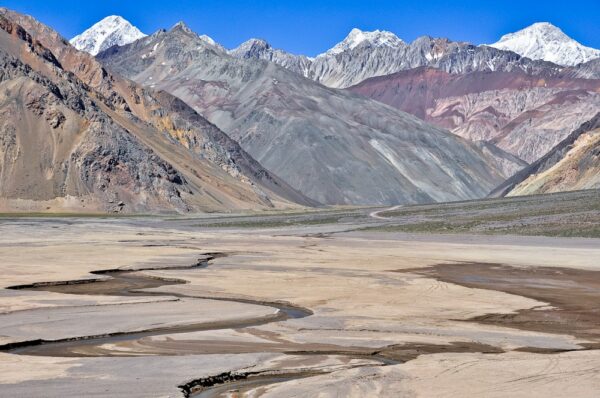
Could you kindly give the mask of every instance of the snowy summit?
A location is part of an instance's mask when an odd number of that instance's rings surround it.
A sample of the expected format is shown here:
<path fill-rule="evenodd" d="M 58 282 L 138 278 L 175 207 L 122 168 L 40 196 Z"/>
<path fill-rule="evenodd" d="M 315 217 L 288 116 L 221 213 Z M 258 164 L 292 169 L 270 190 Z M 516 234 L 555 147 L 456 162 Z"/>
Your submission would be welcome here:
<path fill-rule="evenodd" d="M 94 55 L 115 45 L 124 45 L 147 36 L 136 27 L 122 17 L 113 15 L 105 18 L 95 24 L 87 30 L 71 39 L 70 43 L 79 50 L 87 52 Z"/>
<path fill-rule="evenodd" d="M 404 42 L 393 33 L 386 31 L 377 30 L 369 32 L 354 28 L 344 40 L 320 56 L 329 55 L 336 55 L 353 49 L 366 42 L 375 47 L 398 47 L 404 45 Z"/>
<path fill-rule="evenodd" d="M 536 23 L 522 30 L 502 36 L 499 42 L 489 45 L 499 49 L 512 51 L 522 56 L 536 60 L 543 60 L 566 66 L 572 66 L 598 58 L 600 58 L 600 50 L 584 46 L 566 35 L 561 29 L 547 22 Z"/>

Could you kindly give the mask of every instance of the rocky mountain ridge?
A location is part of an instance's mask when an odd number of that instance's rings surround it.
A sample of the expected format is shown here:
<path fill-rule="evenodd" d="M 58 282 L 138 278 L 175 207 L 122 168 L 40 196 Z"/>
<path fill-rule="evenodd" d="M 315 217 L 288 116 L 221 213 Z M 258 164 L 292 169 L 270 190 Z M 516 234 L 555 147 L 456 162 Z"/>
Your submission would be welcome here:
<path fill-rule="evenodd" d="M 574 66 L 600 57 L 600 50 L 586 47 L 567 36 L 558 28 L 548 23 L 536 23 L 522 30 L 505 35 L 496 43 L 489 45 L 475 45 L 463 42 L 454 42 L 444 38 L 420 37 L 408 44 L 391 32 L 377 30 L 368 32 L 353 28 L 345 39 L 316 57 L 292 54 L 281 49 L 273 48 L 267 41 L 260 39 L 250 39 L 228 53 L 239 58 L 256 58 L 270 61 L 330 87 L 345 88 L 356 84 L 367 78 L 386 75 L 418 67 L 433 67 L 452 73 L 467 73 L 479 71 L 523 71 L 534 74 L 546 70 L 560 71 L 565 66 Z M 108 17 L 85 32 L 88 40 L 99 45 L 102 40 L 93 38 L 101 31 L 112 36 L 127 37 L 114 44 L 123 45 L 142 37 L 143 33 L 126 35 L 119 32 L 125 29 L 120 25 L 133 28 L 130 23 L 119 17 Z M 223 51 L 228 51 L 208 36 L 201 35 L 205 41 Z M 95 55 L 97 48 L 89 44 L 80 46 Z M 104 22 L 112 18 L 120 18 L 120 24 Z M 109 48 L 105 44 L 102 49 Z"/>
<path fill-rule="evenodd" d="M 282 50 L 272 48 L 267 42 L 261 41 L 260 50 L 246 42 L 229 53 L 240 58 L 255 58 L 268 60 L 330 87 L 345 88 L 359 83 L 368 78 L 387 75 L 401 71 L 421 67 L 433 67 L 455 74 L 489 71 L 500 71 L 504 72 L 521 71 L 532 74 L 553 72 L 558 73 L 563 67 L 543 61 L 536 61 L 522 57 L 514 52 L 501 50 L 487 46 L 478 46 L 463 42 L 454 42 L 444 38 L 420 37 L 410 43 L 406 43 L 389 32 L 363 32 L 355 29 L 342 42 L 326 52 L 314 58 L 290 54 Z"/>

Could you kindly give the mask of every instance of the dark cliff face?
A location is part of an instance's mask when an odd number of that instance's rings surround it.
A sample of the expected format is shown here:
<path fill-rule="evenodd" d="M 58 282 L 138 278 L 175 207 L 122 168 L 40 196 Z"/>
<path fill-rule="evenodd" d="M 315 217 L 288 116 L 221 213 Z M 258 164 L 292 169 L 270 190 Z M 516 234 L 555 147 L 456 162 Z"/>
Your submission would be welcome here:
<path fill-rule="evenodd" d="M 320 202 L 330 204 L 370 204 L 415 203 L 480 197 L 494 182 L 503 180 L 502 172 L 490 164 L 479 148 L 443 130 L 427 124 L 414 117 L 360 96 L 327 87 L 264 60 L 236 58 L 208 46 L 197 36 L 191 32 L 175 28 L 168 32 L 162 31 L 134 43 L 99 54 L 98 58 L 106 67 L 124 74 L 141 84 L 170 92 L 183 100 L 238 142 L 246 151 L 297 189 Z"/>
<path fill-rule="evenodd" d="M 50 203 L 50 207 L 70 202 L 69 209 L 92 211 L 208 211 L 236 209 L 255 209 L 295 203 L 315 204 L 264 168 L 221 131 L 182 102 L 168 94 L 146 89 L 109 71 L 92 57 L 76 50 L 55 32 L 29 17 L 3 9 L 0 13 L 0 50 L 3 54 L 0 76 L 0 91 L 3 95 L 0 110 L 4 115 L 13 114 L 17 117 L 3 119 L 2 131 L 1 197 L 9 201 L 5 208 L 24 200 Z"/>

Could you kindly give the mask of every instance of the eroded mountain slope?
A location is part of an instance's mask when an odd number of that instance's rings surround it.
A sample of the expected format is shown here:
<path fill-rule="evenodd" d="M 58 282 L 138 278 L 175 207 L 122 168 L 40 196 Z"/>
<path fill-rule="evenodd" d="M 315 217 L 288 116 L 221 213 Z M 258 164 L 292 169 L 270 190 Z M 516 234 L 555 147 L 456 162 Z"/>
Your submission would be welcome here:
<path fill-rule="evenodd" d="M 600 80 L 580 79 L 552 73 L 532 74 L 517 71 L 509 72 L 476 72 L 464 74 L 451 74 L 441 70 L 428 68 L 419 68 L 386 76 L 369 79 L 348 89 L 413 114 L 423 119 L 468 139 L 488 141 L 528 162 L 533 162 L 545 154 L 577 127 L 594 116 L 600 107 Z"/>
<path fill-rule="evenodd" d="M 564 140 L 543 157 L 502 184 L 492 192 L 490 196 L 514 196 L 549 193 L 578 190 L 600 188 L 600 113 L 574 131 Z"/>

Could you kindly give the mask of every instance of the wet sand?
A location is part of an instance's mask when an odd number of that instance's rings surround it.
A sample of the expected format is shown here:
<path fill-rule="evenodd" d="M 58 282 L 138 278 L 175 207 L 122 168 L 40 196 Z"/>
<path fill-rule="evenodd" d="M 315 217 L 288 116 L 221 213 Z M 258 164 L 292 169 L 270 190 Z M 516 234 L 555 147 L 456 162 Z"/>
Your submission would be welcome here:
<path fill-rule="evenodd" d="M 255 390 L 255 393 L 260 395 L 264 391 L 261 387 L 314 376 L 318 375 L 321 373 L 309 372 L 303 373 L 285 374 L 262 376 L 257 376 L 245 378 L 235 381 L 230 381 L 218 384 L 211 388 L 191 388 L 189 393 L 183 395 L 188 397 L 201 398 L 228 397 L 229 398 L 240 398 L 250 391 Z"/>
<path fill-rule="evenodd" d="M 404 269 L 397 272 L 412 272 L 446 282 L 474 288 L 499 291 L 534 299 L 549 305 L 519 310 L 512 314 L 488 314 L 466 320 L 486 324 L 497 325 L 528 330 L 571 335 L 591 341 L 586 347 L 600 347 L 600 271 L 595 271 L 556 267 L 515 267 L 502 264 L 484 263 L 456 263 L 452 264 L 440 264 L 421 269 Z M 524 349 L 539 352 L 546 350 Z"/>

